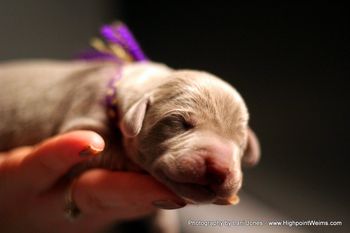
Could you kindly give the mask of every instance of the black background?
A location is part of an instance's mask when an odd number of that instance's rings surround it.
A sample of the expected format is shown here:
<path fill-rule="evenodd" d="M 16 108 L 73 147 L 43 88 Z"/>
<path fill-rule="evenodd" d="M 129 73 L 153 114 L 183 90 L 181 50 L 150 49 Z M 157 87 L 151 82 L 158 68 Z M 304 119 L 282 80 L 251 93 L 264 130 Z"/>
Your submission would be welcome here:
<path fill-rule="evenodd" d="M 314 218 L 322 220 L 344 220 L 349 217 L 349 132 L 349 92 L 348 88 L 349 68 L 349 9 L 342 5 L 332 6 L 325 2 L 319 2 L 304 4 L 252 4 L 229 1 L 138 1 L 134 0 L 112 1 L 27 1 L 26 6 L 0 0 L 0 27 L 1 33 L 0 60 L 45 57 L 67 59 L 86 46 L 88 39 L 96 33 L 100 23 L 107 23 L 116 18 L 124 20 L 132 30 L 147 54 L 153 60 L 165 63 L 174 68 L 189 68 L 209 71 L 232 83 L 240 92 L 247 102 L 251 117 L 251 126 L 257 133 L 261 141 L 263 157 L 258 167 L 245 171 L 244 190 L 288 215 L 298 219 Z"/>

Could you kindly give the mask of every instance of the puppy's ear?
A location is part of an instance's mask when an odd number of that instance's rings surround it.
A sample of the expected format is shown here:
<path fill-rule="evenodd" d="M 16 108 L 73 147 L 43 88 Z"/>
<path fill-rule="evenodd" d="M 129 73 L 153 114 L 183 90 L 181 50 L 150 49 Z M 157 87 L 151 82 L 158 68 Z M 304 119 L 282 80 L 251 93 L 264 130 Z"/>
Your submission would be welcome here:
<path fill-rule="evenodd" d="M 258 139 L 254 132 L 249 128 L 248 129 L 248 140 L 247 145 L 242 158 L 242 162 L 243 166 L 247 167 L 251 167 L 256 165 L 259 162 L 260 158 L 260 147 Z"/>
<path fill-rule="evenodd" d="M 143 122 L 146 112 L 149 100 L 149 96 L 145 96 L 139 100 L 131 106 L 131 107 L 126 113 L 121 121 L 120 126 L 121 131 L 125 137 L 134 137 L 138 135 L 141 130 Z"/>

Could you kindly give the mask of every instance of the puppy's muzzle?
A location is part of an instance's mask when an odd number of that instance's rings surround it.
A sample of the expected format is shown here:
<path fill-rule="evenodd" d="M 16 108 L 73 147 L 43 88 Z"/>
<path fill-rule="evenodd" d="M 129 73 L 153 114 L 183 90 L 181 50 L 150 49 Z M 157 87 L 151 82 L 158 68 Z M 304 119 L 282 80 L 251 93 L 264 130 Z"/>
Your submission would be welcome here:
<path fill-rule="evenodd" d="M 206 146 L 196 150 L 189 151 L 175 159 L 175 163 L 163 170 L 163 173 L 167 178 L 169 180 L 179 184 L 193 185 L 193 192 L 195 193 L 197 187 L 203 187 L 212 193 L 212 198 L 226 198 L 237 192 L 241 186 L 242 179 L 240 167 L 240 163 L 236 164 L 235 155 L 232 146 L 223 144 L 224 145 L 216 145 Z"/>

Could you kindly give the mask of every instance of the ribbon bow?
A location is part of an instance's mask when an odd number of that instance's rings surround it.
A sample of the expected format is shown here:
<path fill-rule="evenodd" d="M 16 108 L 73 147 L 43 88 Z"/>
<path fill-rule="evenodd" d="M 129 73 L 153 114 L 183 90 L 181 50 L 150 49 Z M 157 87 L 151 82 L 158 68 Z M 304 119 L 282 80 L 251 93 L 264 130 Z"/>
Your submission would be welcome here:
<path fill-rule="evenodd" d="M 138 61 L 142 61 L 147 60 L 147 58 L 131 32 L 125 24 L 121 22 L 117 22 L 110 25 L 106 25 L 102 26 L 100 30 L 101 38 L 93 38 L 90 45 L 94 48 L 80 54 L 79 57 L 85 60 L 110 60 L 115 61 L 119 63 L 126 63 Z"/>

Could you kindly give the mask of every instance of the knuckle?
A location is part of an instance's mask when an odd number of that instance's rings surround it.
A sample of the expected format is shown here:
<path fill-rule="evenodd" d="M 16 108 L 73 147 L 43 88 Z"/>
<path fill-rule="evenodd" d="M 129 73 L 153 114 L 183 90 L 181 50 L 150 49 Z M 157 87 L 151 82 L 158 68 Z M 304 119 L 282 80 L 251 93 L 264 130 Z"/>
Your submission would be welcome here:
<path fill-rule="evenodd" d="M 36 154 L 32 156 L 30 156 L 32 157 L 27 159 L 30 160 L 35 160 L 35 163 L 37 163 L 37 167 L 45 173 L 50 174 L 59 174 L 67 170 L 72 166 L 73 166 L 72 161 L 72 159 L 68 156 L 60 154 Z"/>
<path fill-rule="evenodd" d="M 41 170 L 45 173 L 50 174 L 48 175 L 55 174 L 60 173 L 60 172 L 62 169 L 62 162 L 58 161 L 57 162 L 52 160 L 53 159 L 47 158 L 44 156 L 38 156 L 37 163 L 38 165 L 40 170 Z"/>

